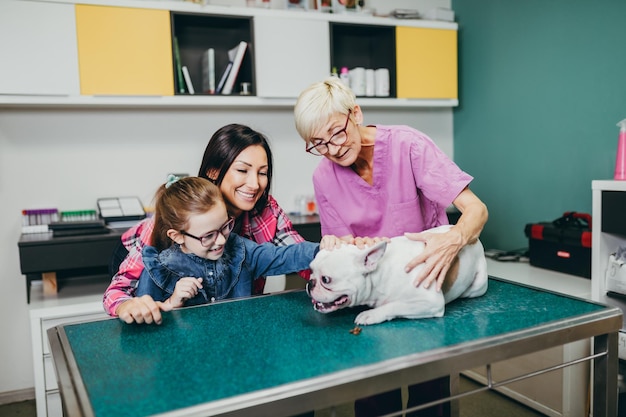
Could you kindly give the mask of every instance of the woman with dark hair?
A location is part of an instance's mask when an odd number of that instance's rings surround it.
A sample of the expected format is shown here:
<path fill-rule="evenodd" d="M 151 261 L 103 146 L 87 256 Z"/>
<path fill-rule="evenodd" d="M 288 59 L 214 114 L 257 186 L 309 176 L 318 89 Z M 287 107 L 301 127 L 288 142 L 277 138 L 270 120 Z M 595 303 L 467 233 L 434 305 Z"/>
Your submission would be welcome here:
<path fill-rule="evenodd" d="M 269 198 L 273 169 L 272 153 L 266 138 L 261 134 L 244 125 L 234 124 L 230 124 L 219 129 L 212 137 L 205 150 L 200 168 L 198 174 L 199 177 L 206 178 L 218 185 L 222 183 L 231 166 L 244 150 L 251 146 L 256 145 L 262 147 L 266 154 L 267 164 L 265 172 L 267 179 L 267 184 L 256 203 L 255 208 L 260 211 L 266 206 Z"/>
<path fill-rule="evenodd" d="M 270 242 L 277 246 L 283 246 L 303 242 L 303 238 L 294 230 L 291 222 L 284 211 L 270 194 L 270 187 L 272 175 L 272 155 L 266 137 L 245 125 L 231 124 L 218 129 L 211 138 L 205 150 L 198 176 L 209 180 L 217 185 L 222 193 L 229 215 L 235 219 L 234 233 L 258 243 Z M 129 253 L 119 267 L 103 297 L 103 306 L 107 313 L 128 323 L 161 323 L 161 311 L 155 301 L 149 296 L 135 297 L 138 280 L 144 268 L 142 260 L 142 251 L 145 246 L 151 244 L 154 222 L 153 218 L 148 218 L 123 234 L 122 241 Z M 257 294 L 262 293 L 264 280 L 256 279 L 253 293 Z M 308 278 L 309 270 L 299 272 L 303 278 Z"/>

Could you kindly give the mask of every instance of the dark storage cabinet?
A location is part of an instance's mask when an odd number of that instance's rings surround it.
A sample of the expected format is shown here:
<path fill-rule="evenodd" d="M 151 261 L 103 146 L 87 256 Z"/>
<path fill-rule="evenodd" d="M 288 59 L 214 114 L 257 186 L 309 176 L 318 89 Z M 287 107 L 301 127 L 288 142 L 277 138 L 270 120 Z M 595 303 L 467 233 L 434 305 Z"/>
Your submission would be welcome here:
<path fill-rule="evenodd" d="M 626 192 L 616 191 L 602 191 L 602 217 L 601 231 L 605 233 L 609 233 L 624 236 L 626 237 Z"/>
<path fill-rule="evenodd" d="M 395 26 L 383 26 L 337 23 L 330 23 L 331 62 L 331 66 L 336 68 L 339 73 L 341 67 L 355 68 L 360 67 L 367 69 L 389 68 L 389 76 L 390 98 L 397 97 L 396 88 L 396 35 Z"/>

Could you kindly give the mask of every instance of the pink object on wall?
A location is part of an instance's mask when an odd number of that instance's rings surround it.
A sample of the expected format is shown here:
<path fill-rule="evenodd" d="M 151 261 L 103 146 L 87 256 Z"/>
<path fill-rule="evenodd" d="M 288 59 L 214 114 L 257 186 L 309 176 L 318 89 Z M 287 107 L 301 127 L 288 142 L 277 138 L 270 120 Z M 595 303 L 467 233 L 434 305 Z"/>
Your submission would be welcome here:
<path fill-rule="evenodd" d="M 617 124 L 620 128 L 616 158 L 616 162 L 615 166 L 614 177 L 615 180 L 626 180 L 626 118 Z"/>

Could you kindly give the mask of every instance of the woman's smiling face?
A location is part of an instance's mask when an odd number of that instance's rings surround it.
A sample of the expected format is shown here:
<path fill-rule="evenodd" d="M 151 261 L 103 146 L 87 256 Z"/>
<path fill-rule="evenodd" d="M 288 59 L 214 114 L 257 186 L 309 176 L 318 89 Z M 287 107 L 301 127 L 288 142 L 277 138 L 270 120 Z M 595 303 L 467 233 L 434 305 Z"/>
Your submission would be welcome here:
<path fill-rule="evenodd" d="M 230 215 L 237 218 L 242 212 L 252 210 L 259 199 L 262 196 L 268 185 L 268 159 L 264 148 L 259 145 L 252 145 L 242 151 L 235 159 L 226 173 L 221 183 L 220 188 L 227 205 Z"/>

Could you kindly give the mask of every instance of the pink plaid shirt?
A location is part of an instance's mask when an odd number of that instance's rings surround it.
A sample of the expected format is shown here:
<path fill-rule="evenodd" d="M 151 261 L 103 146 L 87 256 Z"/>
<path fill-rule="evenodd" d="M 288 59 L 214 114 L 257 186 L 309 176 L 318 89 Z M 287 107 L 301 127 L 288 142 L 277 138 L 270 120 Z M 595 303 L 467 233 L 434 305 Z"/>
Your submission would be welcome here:
<path fill-rule="evenodd" d="M 103 307 L 109 315 L 115 317 L 115 310 L 120 303 L 133 297 L 140 276 L 144 268 L 142 257 L 143 246 L 149 245 L 154 226 L 154 218 L 148 218 L 131 228 L 122 235 L 122 243 L 130 253 L 120 265 L 118 272 L 113 278 L 103 297 Z M 269 196 L 267 204 L 262 212 L 252 211 L 242 214 L 237 220 L 235 228 L 241 236 L 258 243 L 270 242 L 277 246 L 283 246 L 303 242 L 303 238 L 295 231 L 289 218 L 273 197 Z M 256 279 L 253 293 L 257 294 L 262 293 L 265 279 Z M 310 271 L 306 270 L 299 273 L 304 279 L 309 279 Z"/>

